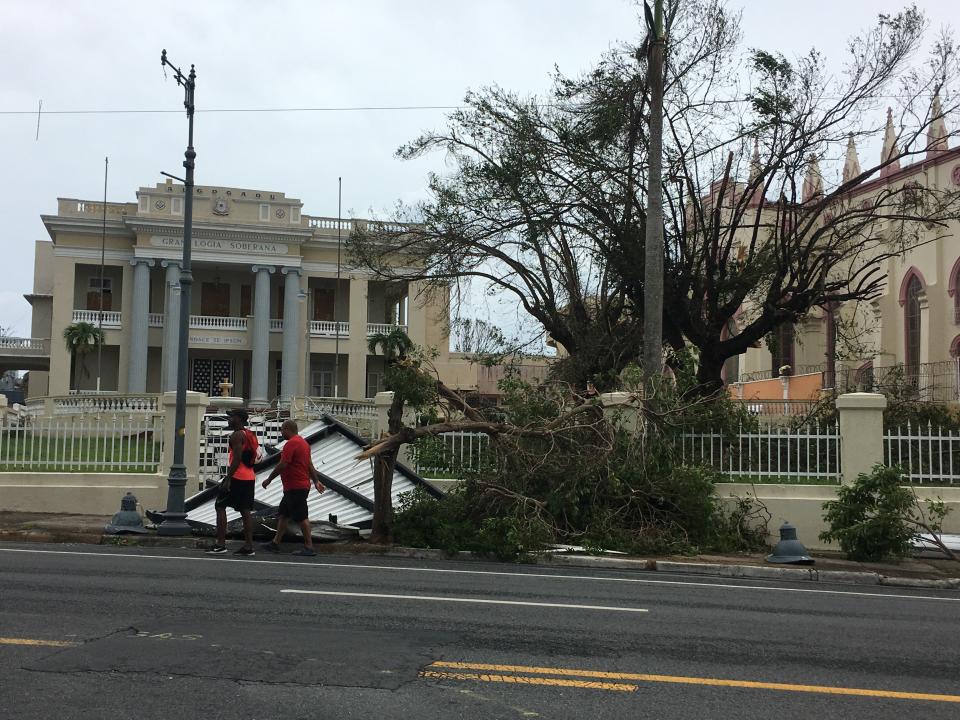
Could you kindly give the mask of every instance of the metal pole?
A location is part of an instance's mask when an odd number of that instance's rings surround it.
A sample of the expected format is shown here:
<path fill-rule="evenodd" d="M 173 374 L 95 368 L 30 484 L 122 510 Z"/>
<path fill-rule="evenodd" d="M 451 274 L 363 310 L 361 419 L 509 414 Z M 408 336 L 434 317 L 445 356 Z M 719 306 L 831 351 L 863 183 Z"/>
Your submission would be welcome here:
<path fill-rule="evenodd" d="M 158 535 L 189 535 L 191 530 L 185 519 L 184 503 L 187 474 L 184 462 L 186 386 L 188 351 L 188 335 L 192 278 L 191 266 L 192 232 L 192 206 L 194 183 L 195 153 L 193 145 L 194 95 L 196 74 L 193 64 L 187 77 L 166 59 L 166 50 L 162 50 L 161 60 L 162 66 L 169 66 L 174 72 L 177 83 L 184 87 L 185 96 L 184 103 L 188 119 L 188 142 L 183 165 L 186 170 L 184 182 L 185 201 L 184 206 L 184 228 L 182 254 L 182 269 L 180 278 L 181 294 L 180 305 L 174 445 L 173 458 L 168 477 L 168 499 L 163 521 L 158 527 Z"/>
<path fill-rule="evenodd" d="M 338 208 L 337 231 L 337 250 L 336 283 L 334 293 L 334 316 L 335 338 L 334 383 L 334 397 L 339 398 L 339 337 L 338 300 L 340 287 L 341 273 L 341 259 L 342 187 L 342 177 L 338 177 Z"/>
<path fill-rule="evenodd" d="M 648 60 L 648 73 L 650 93 L 649 146 L 648 169 L 647 208 L 645 243 L 643 368 L 650 388 L 662 372 L 663 343 L 662 338 L 664 241 L 663 237 L 662 190 L 662 169 L 664 68 L 665 42 L 663 30 L 663 0 L 656 0 L 654 22 Z"/>
<path fill-rule="evenodd" d="M 96 391 L 99 396 L 101 390 L 101 378 L 102 374 L 103 316 L 104 280 L 105 272 L 105 235 L 107 192 L 108 166 L 109 159 L 105 156 L 104 187 L 104 192 L 102 210 L 101 249 L 99 285 L 99 298 L 98 331 L 97 346 L 98 350 L 97 361 L 97 374 Z"/>

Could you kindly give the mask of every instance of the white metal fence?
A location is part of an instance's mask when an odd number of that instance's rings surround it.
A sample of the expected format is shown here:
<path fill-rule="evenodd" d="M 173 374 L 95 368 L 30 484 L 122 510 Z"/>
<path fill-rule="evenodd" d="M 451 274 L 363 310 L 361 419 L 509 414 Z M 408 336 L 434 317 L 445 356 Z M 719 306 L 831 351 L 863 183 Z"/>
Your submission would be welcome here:
<path fill-rule="evenodd" d="M 451 432 L 431 437 L 421 438 L 412 448 L 413 463 L 417 472 L 437 477 L 443 476 L 449 478 L 457 477 L 463 470 L 477 470 L 488 455 L 490 447 L 489 437 L 486 433 L 472 432 Z"/>
<path fill-rule="evenodd" d="M 31 418 L 21 425 L 0 429 L 0 471 L 101 473 L 106 472 L 139 473 L 158 473 L 163 449 L 163 430 L 162 417 L 114 413 L 71 417 Z"/>
<path fill-rule="evenodd" d="M 899 467 L 910 483 L 923 484 L 946 484 L 951 485 L 960 483 L 960 434 L 937 427 L 928 422 L 926 426 L 908 424 L 900 427 L 887 429 L 884 433 L 884 458 L 886 466 Z"/>
<path fill-rule="evenodd" d="M 728 476 L 744 479 L 785 483 L 824 482 L 839 483 L 841 474 L 839 428 L 835 425 L 811 425 L 801 428 L 794 428 L 767 423 L 756 430 L 740 428 L 736 433 L 726 434 L 718 432 L 683 432 L 678 435 L 681 458 L 685 464 L 710 466 Z"/>

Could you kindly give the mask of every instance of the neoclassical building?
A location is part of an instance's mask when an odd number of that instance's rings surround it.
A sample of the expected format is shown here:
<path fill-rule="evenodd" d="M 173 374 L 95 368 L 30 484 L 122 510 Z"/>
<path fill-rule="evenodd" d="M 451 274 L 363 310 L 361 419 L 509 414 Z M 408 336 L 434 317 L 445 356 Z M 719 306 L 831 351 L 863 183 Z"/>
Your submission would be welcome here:
<path fill-rule="evenodd" d="M 188 389 L 215 394 L 225 379 L 233 384 L 233 392 L 255 406 L 300 395 L 361 399 L 383 389 L 383 359 L 368 353 L 368 336 L 400 325 L 417 344 L 438 349 L 438 368 L 449 364 L 446 298 L 428 298 L 415 283 L 377 281 L 348 266 L 344 251 L 338 280 L 338 219 L 307 216 L 302 211 L 302 202 L 279 192 L 212 186 L 196 186 L 193 206 L 192 285 L 189 330 Z M 169 181 L 138 189 L 135 202 L 106 203 L 59 198 L 56 214 L 41 217 L 51 239 L 36 242 L 33 292 L 26 297 L 33 307 L 32 338 L 49 338 L 49 371 L 32 370 L 29 383 L 30 396 L 55 395 L 96 388 L 98 367 L 101 390 L 125 393 L 155 393 L 176 388 L 184 186 Z M 71 358 L 61 337 L 65 328 L 79 320 L 102 326 L 106 340 L 99 358 L 92 352 L 71 373 Z M 342 220 L 339 229 L 344 242 L 358 220 Z"/>
<path fill-rule="evenodd" d="M 952 220 L 947 227 L 920 227 L 920 236 L 908 245 L 904 253 L 879 263 L 887 278 L 882 295 L 871 302 L 836 308 L 835 315 L 818 309 L 794 327 L 782 327 L 774 352 L 762 345 L 727 363 L 726 380 L 743 397 L 781 397 L 781 385 L 765 379 L 777 377 L 779 367 L 790 366 L 794 375 L 792 397 L 804 399 L 824 386 L 845 389 L 867 389 L 895 373 L 904 381 L 913 383 L 922 399 L 953 400 L 960 396 L 960 224 Z M 950 148 L 943 119 L 933 123 L 928 133 L 926 151 L 917 162 L 907 164 L 893 163 L 851 193 L 850 202 L 861 203 L 886 188 L 914 185 L 960 192 L 960 147 Z M 844 181 L 861 173 L 857 150 L 851 139 L 847 148 L 843 175 Z M 818 166 L 812 165 L 804 189 L 806 195 L 823 191 Z M 893 128 L 889 115 L 882 158 L 897 154 Z M 830 353 L 836 357 L 836 379 L 824 371 Z M 857 335 L 855 343 L 844 341 L 844 326 Z M 934 98 L 933 116 L 939 115 L 939 99 Z"/>

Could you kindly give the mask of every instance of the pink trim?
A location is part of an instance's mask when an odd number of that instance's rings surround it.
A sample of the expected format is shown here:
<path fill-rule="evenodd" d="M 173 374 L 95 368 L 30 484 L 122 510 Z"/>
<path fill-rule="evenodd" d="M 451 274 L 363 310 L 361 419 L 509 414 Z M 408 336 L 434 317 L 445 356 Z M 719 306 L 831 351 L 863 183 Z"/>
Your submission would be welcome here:
<path fill-rule="evenodd" d="M 950 354 L 951 358 L 960 358 L 960 334 L 952 340 L 950 347 Z"/>
<path fill-rule="evenodd" d="M 958 275 L 960 275 L 960 257 L 957 258 L 950 272 L 948 283 L 948 295 L 951 297 L 955 297 L 957 292 L 958 280 Z"/>
<path fill-rule="evenodd" d="M 907 288 L 911 279 L 916 276 L 920 282 L 922 290 L 925 292 L 927 288 L 927 284 L 922 274 L 915 266 L 911 266 L 907 271 L 902 280 L 899 295 L 899 304 L 901 307 L 905 305 Z"/>

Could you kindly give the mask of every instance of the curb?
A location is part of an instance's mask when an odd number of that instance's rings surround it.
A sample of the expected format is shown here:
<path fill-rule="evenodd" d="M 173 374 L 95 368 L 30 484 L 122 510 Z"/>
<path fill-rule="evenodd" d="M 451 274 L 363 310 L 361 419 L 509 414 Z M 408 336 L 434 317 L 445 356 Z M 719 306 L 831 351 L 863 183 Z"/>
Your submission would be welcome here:
<path fill-rule="evenodd" d="M 549 556 L 549 562 L 537 564 L 552 564 L 569 567 L 585 567 L 700 575 L 713 577 L 812 582 L 935 589 L 960 589 L 960 578 L 929 579 L 887 576 L 873 572 L 821 570 L 811 567 L 775 567 L 666 561 L 618 558 L 590 557 L 570 555 Z"/>
<path fill-rule="evenodd" d="M 830 570 L 819 570 L 814 567 L 777 567 L 668 561 L 652 559 L 556 554 L 545 554 L 529 559 L 532 565 L 633 571 L 704 576 L 708 577 L 863 585 L 924 589 L 960 590 L 960 578 L 931 579 L 889 576 L 874 572 Z M 162 547 L 200 549 L 207 548 L 212 540 L 204 537 L 161 537 L 154 535 L 134 535 L 116 536 L 90 532 L 34 530 L 0 530 L 0 541 L 110 545 L 121 547 Z M 384 547 L 360 543 L 338 543 L 315 544 L 318 555 L 367 555 L 418 560 L 489 562 L 489 558 L 462 551 L 453 553 L 435 549 L 396 546 Z"/>

